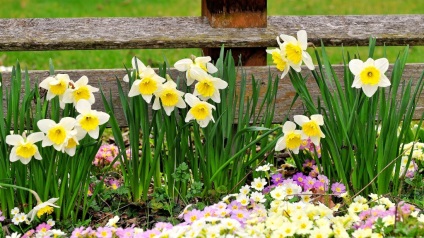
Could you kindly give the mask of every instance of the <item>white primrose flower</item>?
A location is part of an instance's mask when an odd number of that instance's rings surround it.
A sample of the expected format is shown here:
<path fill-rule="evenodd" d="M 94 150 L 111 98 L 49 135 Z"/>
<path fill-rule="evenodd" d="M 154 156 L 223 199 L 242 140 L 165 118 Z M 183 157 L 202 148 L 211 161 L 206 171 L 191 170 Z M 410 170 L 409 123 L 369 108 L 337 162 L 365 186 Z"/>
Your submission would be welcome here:
<path fill-rule="evenodd" d="M 20 135 L 10 135 L 6 136 L 6 143 L 13 146 L 10 154 L 9 161 L 14 162 L 20 160 L 24 164 L 28 164 L 33 156 L 36 160 L 41 160 L 42 158 L 38 150 L 38 147 L 34 144 L 44 139 L 44 133 L 40 132 L 36 132 L 31 134 L 26 138 Z"/>
<path fill-rule="evenodd" d="M 369 58 L 364 62 L 358 59 L 354 59 L 349 62 L 349 68 L 355 77 L 353 82 L 352 87 L 357 88 L 362 88 L 364 94 L 368 97 L 372 97 L 379 87 L 387 87 L 391 85 L 390 81 L 384 74 L 387 70 L 389 66 L 389 62 L 386 58 L 382 58 L 375 60 Z"/>
<path fill-rule="evenodd" d="M 139 95 L 141 95 L 146 102 L 150 103 L 154 93 L 155 93 L 161 89 L 162 85 L 166 80 L 155 73 L 155 72 L 152 68 L 148 67 L 143 70 L 143 71 L 140 75 L 140 79 L 135 80 L 130 89 L 128 96 L 131 97 Z"/>
<path fill-rule="evenodd" d="M 260 171 L 265 172 L 270 170 L 273 165 L 269 163 L 266 164 L 262 166 L 258 166 L 256 169 L 256 171 Z"/>
<path fill-rule="evenodd" d="M 19 213 L 19 211 L 20 211 L 18 207 L 14 207 L 11 211 L 11 215 L 15 216 L 15 215 Z"/>
<path fill-rule="evenodd" d="M 90 104 L 94 104 L 95 100 L 95 98 L 93 92 L 98 92 L 99 90 L 100 89 L 88 85 L 88 79 L 86 76 L 82 76 L 79 80 L 74 83 L 71 83 L 71 87 L 66 90 L 63 97 L 62 101 L 65 103 L 73 103 L 75 107 L 77 103 L 77 102 L 82 99 L 89 100 Z"/>
<path fill-rule="evenodd" d="M 55 221 L 51 219 L 49 219 L 46 223 L 52 227 L 55 225 Z"/>
<path fill-rule="evenodd" d="M 116 223 L 118 222 L 120 218 L 117 216 L 112 217 L 114 218 L 109 219 L 109 220 L 105 226 L 108 227 L 116 227 Z"/>
<path fill-rule="evenodd" d="M 280 151 L 287 148 L 287 149 L 292 150 L 294 154 L 298 154 L 299 153 L 299 149 L 301 145 L 303 140 L 304 140 L 308 137 L 304 135 L 303 135 L 301 131 L 300 130 L 296 130 L 296 124 L 290 121 L 286 121 L 284 125 L 283 126 L 283 131 L 284 135 L 280 138 L 278 140 L 276 144 L 275 151 Z"/>
<path fill-rule="evenodd" d="M 274 64 L 276 64 L 276 68 L 281 71 L 283 72 L 280 78 L 282 79 L 289 71 L 290 67 L 287 62 L 287 60 L 283 54 L 282 50 L 278 48 L 277 48 L 270 50 L 266 50 L 267 53 L 272 55 L 272 59 Z M 277 41 L 281 44 L 279 41 L 279 39 L 277 36 Z"/>
<path fill-rule="evenodd" d="M 91 106 L 89 102 L 86 100 L 82 99 L 77 103 L 76 110 L 81 114 L 76 117 L 77 125 L 77 129 L 81 128 L 84 132 L 84 137 L 87 132 L 92 139 L 97 139 L 99 135 L 99 125 L 103 125 L 104 124 L 108 121 L 110 117 L 111 116 L 104 112 L 100 112 L 96 110 L 91 110 Z"/>
<path fill-rule="evenodd" d="M 306 50 L 307 48 L 307 34 L 305 30 L 301 30 L 297 32 L 297 40 L 295 37 L 283 34 L 280 35 L 280 37 L 285 43 L 281 44 L 278 37 L 277 38 L 278 43 L 280 46 L 282 54 L 287 61 L 288 65 L 294 69 L 295 71 L 299 72 L 301 71 L 301 67 L 302 60 L 310 70 L 314 70 L 314 67 L 311 56 L 309 54 Z"/>
<path fill-rule="evenodd" d="M 214 77 L 208 74 L 203 72 L 204 73 L 200 73 L 198 79 L 197 77 L 198 83 L 196 83 L 193 95 L 198 97 L 206 102 L 208 99 L 212 99 L 214 102 L 219 103 L 221 102 L 220 93 L 219 94 L 219 89 L 225 89 L 228 85 L 228 83 L 223 80 L 219 78 Z"/>
<path fill-rule="evenodd" d="M 202 75 L 201 74 L 206 72 L 212 74 L 218 71 L 218 70 L 211 62 L 210 64 L 211 59 L 210 55 L 205 57 L 198 57 L 193 60 L 188 58 L 177 61 L 174 65 L 174 67 L 178 70 L 182 72 L 186 72 L 187 85 L 190 86 L 194 81 L 198 79 L 198 77 Z"/>
<path fill-rule="evenodd" d="M 203 128 L 207 126 L 211 120 L 215 122 L 212 115 L 212 109 L 215 110 L 215 106 L 212 105 L 206 102 L 202 101 L 192 94 L 186 92 L 185 96 L 185 100 L 187 103 L 191 108 L 188 112 L 186 118 L 185 117 L 185 122 L 189 122 L 190 120 L 195 119 L 199 125 Z"/>
<path fill-rule="evenodd" d="M 76 135 L 78 131 L 74 130 L 76 123 L 76 119 L 69 117 L 63 117 L 58 124 L 50 119 L 43 119 L 37 122 L 37 126 L 38 126 L 40 130 L 46 134 L 42 142 L 42 146 L 44 147 L 53 145 L 54 148 L 59 151 L 64 151 L 64 147 L 68 144 L 68 139 Z"/>
<path fill-rule="evenodd" d="M 320 138 L 325 138 L 325 136 L 321 130 L 320 126 L 324 125 L 323 117 L 319 114 L 314 114 L 316 115 L 311 115 L 310 119 L 307 117 L 303 115 L 296 115 L 294 116 L 294 120 L 298 125 L 302 127 L 302 133 L 303 137 L 310 138 L 313 143 L 317 146 L 318 146 L 320 142 Z"/>
<path fill-rule="evenodd" d="M 173 111 L 174 111 L 175 107 L 182 108 L 186 108 L 186 105 L 182 97 L 184 93 L 176 89 L 177 85 L 176 83 L 170 80 L 165 83 L 162 86 L 158 91 L 154 93 L 155 97 L 155 99 L 152 108 L 154 110 L 159 110 L 161 106 L 161 103 L 167 115 L 170 116 Z"/>
<path fill-rule="evenodd" d="M 53 211 L 53 207 L 60 208 L 54 203 L 60 198 L 52 198 L 45 202 L 42 202 L 35 206 L 27 215 L 31 222 L 34 218 L 36 214 L 39 219 L 42 215 L 47 214 L 51 214 Z"/>
<path fill-rule="evenodd" d="M 131 61 L 132 67 L 132 69 L 137 70 L 136 75 L 137 76 L 139 76 L 146 68 L 146 67 L 139 59 L 134 56 Z M 124 82 L 129 82 L 129 78 L 128 75 L 125 75 L 123 79 Z M 132 71 L 131 74 L 132 76 Z"/>
<path fill-rule="evenodd" d="M 12 233 L 9 237 L 9 235 L 5 237 L 8 238 L 20 238 L 21 236 L 22 235 L 16 232 Z"/>
<path fill-rule="evenodd" d="M 266 202 L 265 196 L 260 192 L 252 192 L 250 198 L 257 203 L 262 203 Z"/>
<path fill-rule="evenodd" d="M 64 108 L 65 104 L 63 101 L 63 97 L 65 93 L 68 88 L 71 81 L 68 74 L 57 74 L 56 76 L 52 76 L 48 77 L 41 82 L 39 86 L 44 89 L 48 90 L 46 98 L 48 100 L 50 100 L 56 96 L 59 96 L 60 108 Z"/>
<path fill-rule="evenodd" d="M 265 178 L 254 178 L 253 182 L 251 183 L 251 187 L 259 191 L 262 191 L 264 187 L 267 183 Z"/>

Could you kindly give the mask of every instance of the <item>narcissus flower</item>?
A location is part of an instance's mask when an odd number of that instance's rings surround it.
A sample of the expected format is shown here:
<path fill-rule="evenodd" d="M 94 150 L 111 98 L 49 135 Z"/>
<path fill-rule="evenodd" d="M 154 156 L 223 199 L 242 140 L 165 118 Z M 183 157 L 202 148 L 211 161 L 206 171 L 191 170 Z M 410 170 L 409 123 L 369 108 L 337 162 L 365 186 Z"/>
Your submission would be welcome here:
<path fill-rule="evenodd" d="M 292 150 L 294 154 L 298 154 L 302 141 L 302 140 L 307 137 L 303 135 L 302 134 L 300 130 L 296 130 L 296 124 L 290 121 L 286 121 L 284 125 L 283 126 L 283 137 L 279 138 L 276 144 L 275 151 L 280 151 L 287 148 L 287 149 Z"/>
<path fill-rule="evenodd" d="M 131 88 L 128 95 L 130 97 L 136 96 L 141 94 L 144 100 L 149 104 L 153 96 L 153 94 L 160 90 L 161 90 L 162 85 L 166 80 L 155 73 L 155 72 L 152 68 L 148 67 L 140 74 L 140 79 L 135 80 L 131 87 Z"/>
<path fill-rule="evenodd" d="M 314 66 L 311 57 L 307 51 L 306 53 L 307 45 L 307 34 L 305 30 L 301 30 L 297 32 L 297 40 L 295 37 L 283 34 L 280 35 L 280 38 L 285 42 L 281 44 L 278 37 L 277 38 L 278 43 L 280 46 L 282 53 L 285 57 L 289 66 L 293 68 L 295 71 L 299 72 L 301 71 L 301 67 L 302 60 L 310 70 L 314 70 Z"/>
<path fill-rule="evenodd" d="M 138 58 L 134 57 L 133 57 L 131 61 L 132 67 L 132 69 L 136 70 L 136 79 L 146 68 L 146 67 Z M 129 78 L 128 75 L 125 75 L 123 79 L 124 82 L 129 82 Z M 131 74 L 132 76 L 132 71 Z"/>
<path fill-rule="evenodd" d="M 34 144 L 44 139 L 44 133 L 40 132 L 30 134 L 27 138 L 20 135 L 10 135 L 6 136 L 6 143 L 10 145 L 14 146 L 11 151 L 9 159 L 12 162 L 19 160 L 24 164 L 28 164 L 33 157 L 38 160 L 41 160 L 42 158 L 38 150 L 38 147 Z"/>
<path fill-rule="evenodd" d="M 76 123 L 76 119 L 69 117 L 63 117 L 58 124 L 52 120 L 48 119 L 43 119 L 37 122 L 37 126 L 38 126 L 40 130 L 46 134 L 42 142 L 42 146 L 44 147 L 53 145 L 54 148 L 59 151 L 64 151 L 64 147 L 68 144 L 68 139 L 76 135 L 78 131 L 74 130 Z"/>
<path fill-rule="evenodd" d="M 210 55 L 205 57 L 199 57 L 192 59 L 184 59 L 177 61 L 174 65 L 174 67 L 178 70 L 186 73 L 187 85 L 190 86 L 201 74 L 206 72 L 212 74 L 218 71 L 218 70 L 211 62 L 210 64 L 211 59 Z"/>
<path fill-rule="evenodd" d="M 303 115 L 296 115 L 294 116 L 294 120 L 298 125 L 302 127 L 302 134 L 304 138 L 305 139 L 310 138 L 312 142 L 313 143 L 317 146 L 318 146 L 320 142 L 320 138 L 325 138 L 325 136 L 321 130 L 320 126 L 324 125 L 323 119 L 322 115 L 318 114 L 316 114 L 311 116 L 311 119 Z"/>
<path fill-rule="evenodd" d="M 212 109 L 216 110 L 214 106 L 206 102 L 202 101 L 192 94 L 186 92 L 185 96 L 185 100 L 187 103 L 191 108 L 187 114 L 186 119 L 185 117 L 185 122 L 189 122 L 190 120 L 195 119 L 199 125 L 203 128 L 207 126 L 210 120 L 214 121 L 212 114 Z"/>
<path fill-rule="evenodd" d="M 31 222 L 34 218 L 36 214 L 39 219 L 42 215 L 47 214 L 51 214 L 53 211 L 53 207 L 60 208 L 54 203 L 60 198 L 52 198 L 48 200 L 49 201 L 38 203 L 27 215 Z"/>
<path fill-rule="evenodd" d="M 84 132 L 83 131 L 84 137 L 87 132 L 93 139 L 97 139 L 99 135 L 99 125 L 105 124 L 109 119 L 110 117 L 111 116 L 106 113 L 97 111 L 98 110 L 91 110 L 91 104 L 86 100 L 81 100 L 77 103 L 76 110 L 81 114 L 76 117 L 77 125 L 77 129 L 81 128 Z"/>
<path fill-rule="evenodd" d="M 65 93 L 69 86 L 70 79 L 68 74 L 57 74 L 56 76 L 52 76 L 48 77 L 45 79 L 40 83 L 40 87 L 45 89 L 48 90 L 46 98 L 48 100 L 50 100 L 56 96 L 59 96 L 60 104 L 61 108 L 64 108 L 65 103 L 62 100 Z"/>
<path fill-rule="evenodd" d="M 391 85 L 389 79 L 383 74 L 387 71 L 389 64 L 388 60 L 386 58 L 382 58 L 375 60 L 369 58 L 364 62 L 358 59 L 354 59 L 349 62 L 349 68 L 355 76 L 352 87 L 357 88 L 361 88 L 367 97 L 372 97 L 379 87 L 387 87 Z"/>
<path fill-rule="evenodd" d="M 177 85 L 176 83 L 170 80 L 166 82 L 166 83 L 162 85 L 161 89 L 154 93 L 155 97 L 155 99 L 152 108 L 154 110 L 159 110 L 161 106 L 160 101 L 167 115 L 169 116 L 175 108 L 175 107 L 182 108 L 186 108 L 186 105 L 182 97 L 184 93 L 176 89 Z"/>
<path fill-rule="evenodd" d="M 88 85 L 88 79 L 86 76 L 82 76 L 79 80 L 74 83 L 72 83 L 71 88 L 68 88 L 65 92 L 64 96 L 63 97 L 63 102 L 66 103 L 73 103 L 75 107 L 77 103 L 77 102 L 82 99 L 89 100 L 90 104 L 94 104 L 95 100 L 95 98 L 93 92 L 98 92 L 99 90 L 100 89 Z"/>
<path fill-rule="evenodd" d="M 220 103 L 221 99 L 220 96 L 219 89 L 223 89 L 227 87 L 228 83 L 223 80 L 219 78 L 214 77 L 206 73 L 200 73 L 198 79 L 197 77 L 198 82 L 195 86 L 195 89 L 193 93 L 194 96 L 198 96 L 201 100 L 207 101 L 208 99 L 212 99 L 215 103 Z"/>
<path fill-rule="evenodd" d="M 277 48 L 270 50 L 266 50 L 267 53 L 272 55 L 272 59 L 274 64 L 276 64 L 276 68 L 281 71 L 283 72 L 281 76 L 282 79 L 288 72 L 290 68 L 285 57 L 285 55 L 282 55 L 282 53 L 281 49 Z M 277 39 L 278 41 L 278 36 Z"/>

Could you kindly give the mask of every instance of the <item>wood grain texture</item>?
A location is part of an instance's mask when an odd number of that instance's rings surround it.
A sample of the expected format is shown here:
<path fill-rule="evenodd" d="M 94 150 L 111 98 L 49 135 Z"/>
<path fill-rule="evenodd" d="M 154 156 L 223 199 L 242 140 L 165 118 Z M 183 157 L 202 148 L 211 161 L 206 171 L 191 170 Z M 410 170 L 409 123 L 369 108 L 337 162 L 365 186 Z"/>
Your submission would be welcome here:
<path fill-rule="evenodd" d="M 97 18 L 15 19 L 0 19 L 0 51 L 37 50 L 62 50 L 107 49 L 156 48 L 195 48 L 220 47 L 224 44 L 228 47 L 267 47 L 278 46 L 275 37 L 281 33 L 295 35 L 298 30 L 303 29 L 307 31 L 309 40 L 319 46 L 321 38 L 326 46 L 338 46 L 367 45 L 370 36 L 376 37 L 378 45 L 424 45 L 424 15 L 369 15 L 367 16 L 274 16 L 268 17 L 268 28 L 255 28 L 239 29 L 233 28 L 217 29 L 210 26 L 206 17 L 176 17 L 154 18 Z"/>
<path fill-rule="evenodd" d="M 69 74 L 70 78 L 74 81 L 78 80 L 81 76 L 86 75 L 89 79 L 89 84 L 98 88 L 100 83 L 103 89 L 108 96 L 111 91 L 113 101 L 115 108 L 115 114 L 122 126 L 126 126 L 124 119 L 119 100 L 118 95 L 116 78 L 121 80 L 126 73 L 124 69 L 112 69 L 110 70 L 76 70 L 58 71 L 55 73 L 64 73 Z M 281 123 L 293 99 L 295 92 L 288 78 L 283 78 L 278 85 L 278 89 L 276 111 L 274 121 L 276 123 Z M 257 80 L 263 80 L 261 93 L 265 93 L 266 85 L 269 71 L 273 76 L 279 76 L 280 72 L 274 67 L 263 66 L 265 67 L 243 67 L 247 76 L 254 75 Z M 424 64 L 406 64 L 403 79 L 413 79 L 415 83 L 424 71 Z M 34 83 L 36 78 L 40 81 L 49 75 L 48 71 L 30 71 L 30 78 Z M 424 111 L 424 94 L 420 95 L 414 118 L 419 118 Z M 96 101 L 93 108 L 97 110 L 104 110 L 101 98 L 99 93 L 95 93 Z M 309 78 L 311 82 L 310 90 L 313 98 L 317 98 L 318 94 L 318 90 L 312 78 Z M 304 112 L 299 100 L 290 115 L 302 114 Z M 10 84 L 10 73 L 3 73 L 3 83 L 2 87 L 8 87 Z M 172 78 L 183 77 L 185 74 L 172 69 L 169 73 Z M 339 65 L 333 68 L 342 80 L 343 67 Z M 247 94 L 252 91 L 250 82 L 247 85 Z M 126 90 L 129 90 L 127 83 L 122 82 Z M 391 65 L 386 75 L 391 75 Z M 310 76 L 310 72 L 305 69 L 305 74 Z M 238 80 L 242 74 L 238 72 Z"/>

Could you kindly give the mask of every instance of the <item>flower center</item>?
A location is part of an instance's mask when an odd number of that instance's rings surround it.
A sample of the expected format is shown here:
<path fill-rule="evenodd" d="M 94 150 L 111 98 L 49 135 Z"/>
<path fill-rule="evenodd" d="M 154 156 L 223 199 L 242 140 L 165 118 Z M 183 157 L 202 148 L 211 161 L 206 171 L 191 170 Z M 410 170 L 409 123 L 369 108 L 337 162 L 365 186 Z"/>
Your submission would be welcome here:
<path fill-rule="evenodd" d="M 58 84 L 55 85 L 51 85 L 50 88 L 51 93 L 55 94 L 56 95 L 62 95 L 66 90 L 68 86 L 68 85 L 65 80 L 60 80 Z"/>
<path fill-rule="evenodd" d="M 46 214 L 50 214 L 52 213 L 54 209 L 50 206 L 46 206 L 38 210 L 37 215 L 39 218 L 43 215 Z"/>
<path fill-rule="evenodd" d="M 203 80 L 196 84 L 196 88 L 199 93 L 204 97 L 210 97 L 214 94 L 215 88 L 215 87 L 212 81 L 208 79 L 203 79 Z"/>
<path fill-rule="evenodd" d="M 145 95 L 152 94 L 157 90 L 158 86 L 156 81 L 151 78 L 147 78 L 147 77 L 143 79 L 139 85 L 139 90 L 141 94 Z"/>
<path fill-rule="evenodd" d="M 197 216 L 195 215 L 194 215 L 190 217 L 191 222 L 193 222 L 197 220 Z"/>
<path fill-rule="evenodd" d="M 178 102 L 178 95 L 175 91 L 174 89 L 165 89 L 160 97 L 161 100 L 163 105 L 166 106 L 175 106 Z"/>
<path fill-rule="evenodd" d="M 312 121 L 305 123 L 302 127 L 303 132 L 308 136 L 312 137 L 313 136 L 320 136 L 320 132 L 319 127 L 316 122 Z"/>
<path fill-rule="evenodd" d="M 73 95 L 76 102 L 77 102 L 82 99 L 88 100 L 90 97 L 90 91 L 87 86 L 81 86 L 73 92 Z"/>
<path fill-rule="evenodd" d="M 59 125 L 53 127 L 48 131 L 47 135 L 50 141 L 54 142 L 53 143 L 58 145 L 63 143 L 65 141 L 67 133 L 63 126 Z"/>
<path fill-rule="evenodd" d="M 302 50 L 299 44 L 289 43 L 286 46 L 286 55 L 287 59 L 295 64 L 300 64 L 302 59 Z"/>
<path fill-rule="evenodd" d="M 360 74 L 360 79 L 363 84 L 375 85 L 379 83 L 381 74 L 380 73 L 380 72 L 376 67 L 372 66 L 367 66 L 369 67 L 365 67 Z"/>
<path fill-rule="evenodd" d="M 204 120 L 207 116 L 211 115 L 210 114 L 209 110 L 205 103 L 199 103 L 192 108 L 192 113 L 195 119 L 198 120 Z"/>
<path fill-rule="evenodd" d="M 272 59 L 274 64 L 276 64 L 277 69 L 281 71 L 285 71 L 284 70 L 286 67 L 286 61 L 283 60 L 281 54 L 279 52 L 275 51 L 273 52 L 272 53 Z"/>
<path fill-rule="evenodd" d="M 25 142 L 17 147 L 16 154 L 21 157 L 25 159 L 28 159 L 32 157 L 36 153 L 37 149 L 37 147 L 33 144 L 29 142 Z"/>
<path fill-rule="evenodd" d="M 84 130 L 89 131 L 94 130 L 99 124 L 99 120 L 97 116 L 92 113 L 87 113 L 81 118 L 79 122 L 81 126 Z"/>
<path fill-rule="evenodd" d="M 300 146 L 302 142 L 301 137 L 301 135 L 297 133 L 291 132 L 293 133 L 288 134 L 286 138 L 286 142 L 287 148 L 291 150 L 296 148 Z"/>
<path fill-rule="evenodd" d="M 77 142 L 72 138 L 71 137 L 68 141 L 67 145 L 66 146 L 67 150 L 69 148 L 73 148 L 77 146 Z"/>

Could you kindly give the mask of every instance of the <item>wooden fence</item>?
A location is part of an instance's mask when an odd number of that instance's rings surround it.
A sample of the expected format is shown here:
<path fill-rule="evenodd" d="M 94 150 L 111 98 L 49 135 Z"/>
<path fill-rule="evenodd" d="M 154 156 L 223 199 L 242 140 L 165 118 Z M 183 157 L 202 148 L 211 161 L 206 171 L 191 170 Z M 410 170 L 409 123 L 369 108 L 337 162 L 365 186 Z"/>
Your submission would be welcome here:
<path fill-rule="evenodd" d="M 201 48 L 212 54 L 216 54 L 216 47 L 226 46 L 242 53 L 245 65 L 257 65 L 249 67 L 245 67 L 247 74 L 254 74 L 257 79 L 267 79 L 269 68 L 266 64 L 265 48 L 278 46 L 275 39 L 281 33 L 293 35 L 300 29 L 307 30 L 309 41 L 319 46 L 321 39 L 326 46 L 364 46 L 368 44 L 370 36 L 376 37 L 379 45 L 395 46 L 399 45 L 424 46 L 424 15 L 377 15 L 355 16 L 266 16 L 266 0 L 253 1 L 245 0 L 236 0 L 234 8 L 228 5 L 227 1 L 202 0 L 202 17 L 123 18 L 106 18 L 0 19 L 0 51 L 33 51 L 56 50 L 123 49 L 144 48 L 148 49 L 163 48 Z M 99 79 L 104 89 L 111 90 L 117 96 L 115 79 L 124 77 L 125 72 L 122 68 L 110 70 L 71 70 L 57 71 L 57 73 L 67 73 L 74 81 L 83 75 L 89 76 L 91 84 Z M 281 120 L 292 100 L 295 93 L 288 79 L 283 79 L 280 84 L 277 99 L 276 123 Z M 404 78 L 417 80 L 424 70 L 424 64 L 408 64 L 405 70 Z M 30 77 L 42 80 L 48 76 L 48 71 L 30 71 Z M 418 118 L 424 111 L 424 96 L 421 94 L 415 117 Z M 4 86 L 8 86 L 9 73 L 3 73 Z M 103 109 L 98 93 L 95 106 L 99 109 Z M 336 71 L 341 75 L 343 71 L 343 66 L 335 66 Z M 302 108 L 298 104 L 293 113 L 301 113 Z M 270 71 L 275 75 L 279 74 L 273 65 Z M 258 8 L 247 5 L 257 2 Z M 170 75 L 178 75 L 174 69 Z M 313 97 L 319 92 L 315 89 Z M 256 19 L 251 22 L 245 19 Z M 122 114 L 119 119 L 123 122 Z"/>

